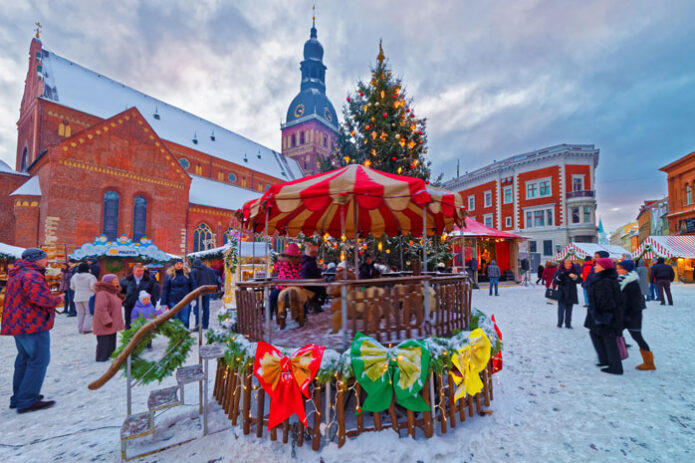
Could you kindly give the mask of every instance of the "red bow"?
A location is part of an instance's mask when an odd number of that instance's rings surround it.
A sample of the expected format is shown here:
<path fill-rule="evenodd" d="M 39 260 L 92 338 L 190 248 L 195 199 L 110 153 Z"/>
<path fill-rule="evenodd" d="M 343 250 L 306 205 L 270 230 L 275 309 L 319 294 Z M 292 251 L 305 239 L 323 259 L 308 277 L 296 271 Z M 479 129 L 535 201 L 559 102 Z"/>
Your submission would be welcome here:
<path fill-rule="evenodd" d="M 254 361 L 254 373 L 263 388 L 270 398 L 270 407 L 268 429 L 273 428 L 287 419 L 293 414 L 296 414 L 302 423 L 307 426 L 303 396 L 309 398 L 309 385 L 318 372 L 325 347 L 311 344 L 298 349 L 291 357 L 284 356 L 278 349 L 259 340 Z"/>
<path fill-rule="evenodd" d="M 502 369 L 503 365 L 502 352 L 498 351 L 493 358 L 493 374 L 498 372 Z M 496 323 L 494 313 L 491 317 L 492 322 L 497 335 L 500 341 L 502 340 L 502 334 Z"/>

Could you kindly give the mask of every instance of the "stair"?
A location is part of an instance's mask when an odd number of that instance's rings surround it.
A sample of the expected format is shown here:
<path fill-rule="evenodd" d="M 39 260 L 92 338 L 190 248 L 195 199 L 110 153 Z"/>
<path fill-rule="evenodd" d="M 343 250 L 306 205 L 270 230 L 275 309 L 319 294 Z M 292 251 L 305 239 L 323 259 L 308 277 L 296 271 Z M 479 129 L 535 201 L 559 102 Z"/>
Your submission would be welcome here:
<path fill-rule="evenodd" d="M 180 405 L 181 403 L 178 397 L 179 386 L 174 386 L 151 391 L 147 402 L 150 413 Z"/>
<path fill-rule="evenodd" d="M 133 439 L 145 436 L 153 433 L 154 429 L 152 417 L 152 413 L 147 412 L 137 414 L 128 416 L 122 426 L 120 433 L 120 437 L 122 441 Z"/>
<path fill-rule="evenodd" d="M 204 380 L 203 364 L 196 364 L 193 365 L 181 367 L 176 370 L 176 380 L 179 386 L 189 383 Z"/>

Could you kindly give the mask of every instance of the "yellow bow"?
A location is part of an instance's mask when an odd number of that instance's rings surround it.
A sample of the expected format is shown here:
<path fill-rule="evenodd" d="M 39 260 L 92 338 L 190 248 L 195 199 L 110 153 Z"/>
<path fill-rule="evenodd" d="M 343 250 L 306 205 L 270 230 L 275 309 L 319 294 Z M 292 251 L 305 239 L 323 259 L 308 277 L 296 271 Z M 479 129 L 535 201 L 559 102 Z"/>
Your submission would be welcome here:
<path fill-rule="evenodd" d="M 483 384 L 480 378 L 479 373 L 485 369 L 490 358 L 491 344 L 489 339 L 482 329 L 478 328 L 471 332 L 468 339 L 469 343 L 464 347 L 457 350 L 452 357 L 452 362 L 455 367 L 451 372 L 453 379 L 457 386 L 455 394 L 455 401 L 467 395 L 473 395 L 477 394 L 483 389 Z"/>

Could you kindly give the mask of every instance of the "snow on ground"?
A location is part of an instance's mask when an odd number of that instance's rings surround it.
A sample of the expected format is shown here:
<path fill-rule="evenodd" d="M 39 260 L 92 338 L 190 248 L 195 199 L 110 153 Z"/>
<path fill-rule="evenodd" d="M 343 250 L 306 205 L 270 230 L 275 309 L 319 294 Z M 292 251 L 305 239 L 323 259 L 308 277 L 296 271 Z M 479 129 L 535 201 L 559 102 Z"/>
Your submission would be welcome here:
<path fill-rule="evenodd" d="M 253 462 L 278 461 L 335 462 L 357 460 L 364 462 L 475 462 L 596 461 L 695 462 L 695 397 L 692 386 L 695 382 L 695 358 L 690 351 L 695 344 L 695 285 L 675 284 L 674 289 L 675 307 L 650 303 L 644 314 L 644 335 L 655 354 L 656 372 L 643 372 L 633 369 L 641 361 L 636 344 L 630 349 L 623 376 L 606 375 L 594 366 L 595 358 L 586 330 L 582 326 L 585 308 L 575 307 L 574 330 L 556 328 L 556 306 L 546 305 L 542 288 L 503 287 L 499 297 L 489 297 L 486 290 L 474 291 L 474 306 L 495 315 L 505 338 L 504 369 L 495 379 L 495 400 L 491 403 L 492 416 L 471 418 L 443 436 L 427 439 L 398 438 L 391 429 L 350 439 L 341 450 L 334 443 L 326 445 L 319 454 L 306 446 L 293 451 L 292 446 L 244 435 L 239 427 L 233 428 L 215 405 L 211 417 L 209 436 L 140 460 L 144 462 Z M 59 316 L 52 334 L 52 359 L 42 392 L 59 403 L 51 409 L 19 416 L 8 408 L 15 350 L 12 338 L 0 337 L 0 395 L 6 399 L 0 413 L 3 430 L 0 439 L 0 458 L 11 462 L 84 461 L 120 461 L 118 431 L 125 414 L 125 381 L 119 376 L 97 391 L 89 391 L 86 386 L 107 368 L 94 362 L 95 337 L 77 334 L 74 318 Z M 134 411 L 144 410 L 148 390 L 160 387 L 156 384 L 136 389 Z M 196 401 L 196 385 L 191 385 L 186 399 Z M 159 421 L 164 422 L 176 415 L 165 412 Z M 194 407 L 183 410 L 190 415 Z"/>

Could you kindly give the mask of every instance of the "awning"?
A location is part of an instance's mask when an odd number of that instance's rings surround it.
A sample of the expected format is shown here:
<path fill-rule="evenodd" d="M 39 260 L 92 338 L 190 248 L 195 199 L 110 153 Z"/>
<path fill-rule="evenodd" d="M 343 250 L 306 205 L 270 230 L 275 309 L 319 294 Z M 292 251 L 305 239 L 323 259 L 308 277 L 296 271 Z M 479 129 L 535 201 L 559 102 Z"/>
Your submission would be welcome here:
<path fill-rule="evenodd" d="M 465 227 L 462 232 L 457 226 L 451 233 L 451 236 L 456 237 L 461 236 L 465 237 L 486 238 L 516 239 L 523 240 L 528 239 L 520 235 L 502 231 L 486 226 L 466 216 L 465 221 Z"/>
<path fill-rule="evenodd" d="M 170 255 L 162 251 L 147 238 L 143 236 L 138 242 L 133 242 L 127 237 L 123 235 L 114 241 L 109 241 L 105 235 L 101 235 L 96 237 L 92 243 L 85 243 L 68 256 L 73 259 L 80 260 L 90 256 L 123 257 L 135 257 L 162 262 L 167 262 L 171 260 Z"/>
<path fill-rule="evenodd" d="M 4 259 L 11 258 L 17 259 L 21 258 L 21 255 L 25 249 L 23 248 L 10 245 L 4 243 L 0 243 L 0 259 Z"/>
<path fill-rule="evenodd" d="M 633 254 L 633 258 L 640 258 L 655 259 L 659 257 L 668 258 L 680 258 L 695 259 L 695 236 L 691 235 L 674 235 L 672 236 L 651 236 L 647 237 Z"/>
<path fill-rule="evenodd" d="M 553 260 L 558 261 L 567 258 L 576 258 L 583 259 L 587 257 L 593 257 L 594 254 L 599 251 L 605 251 L 609 253 L 609 257 L 615 259 L 621 259 L 624 255 L 628 255 L 631 253 L 622 247 L 617 245 L 606 245 L 593 243 L 573 242 L 568 244 L 565 248 L 555 255 Z"/>

